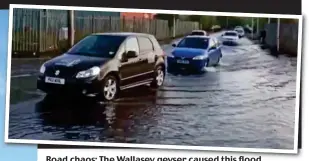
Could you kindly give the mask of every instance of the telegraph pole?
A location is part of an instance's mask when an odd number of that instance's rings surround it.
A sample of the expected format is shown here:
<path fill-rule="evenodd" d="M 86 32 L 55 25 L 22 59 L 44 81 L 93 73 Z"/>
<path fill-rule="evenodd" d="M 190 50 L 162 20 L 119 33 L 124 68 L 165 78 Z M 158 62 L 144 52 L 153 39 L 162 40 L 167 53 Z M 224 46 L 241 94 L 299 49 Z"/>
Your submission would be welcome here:
<path fill-rule="evenodd" d="M 256 28 L 257 28 L 256 32 L 258 35 L 259 31 L 259 18 L 257 18 L 257 23 Z"/>
<path fill-rule="evenodd" d="M 176 36 L 176 30 L 175 32 L 176 28 L 176 19 L 174 14 L 173 17 L 173 38 L 177 37 Z"/>
<path fill-rule="evenodd" d="M 279 51 L 280 47 L 279 49 L 280 41 L 280 18 L 278 18 L 277 21 L 277 52 L 279 52 Z"/>
<path fill-rule="evenodd" d="M 252 30 L 251 34 L 252 40 L 253 38 L 254 26 L 254 18 L 252 16 L 252 22 L 251 26 Z"/>
<path fill-rule="evenodd" d="M 69 47 L 72 47 L 74 45 L 75 37 L 74 38 L 75 34 L 74 19 L 74 10 L 69 10 L 68 13 L 68 33 Z"/>

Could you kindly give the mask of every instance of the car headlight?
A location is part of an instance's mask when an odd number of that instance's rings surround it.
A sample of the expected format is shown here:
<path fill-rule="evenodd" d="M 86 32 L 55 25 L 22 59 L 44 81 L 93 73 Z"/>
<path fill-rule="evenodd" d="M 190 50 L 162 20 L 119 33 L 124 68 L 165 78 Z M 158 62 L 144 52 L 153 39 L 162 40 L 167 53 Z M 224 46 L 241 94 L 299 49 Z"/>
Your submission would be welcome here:
<path fill-rule="evenodd" d="M 193 60 L 203 60 L 207 58 L 207 56 L 201 55 L 194 57 Z"/>
<path fill-rule="evenodd" d="M 46 68 L 44 64 L 40 67 L 40 73 L 43 74 L 45 73 Z"/>
<path fill-rule="evenodd" d="M 76 76 L 76 78 L 87 78 L 99 75 L 100 71 L 100 68 L 98 67 L 93 67 L 89 69 L 84 71 L 80 71 Z"/>

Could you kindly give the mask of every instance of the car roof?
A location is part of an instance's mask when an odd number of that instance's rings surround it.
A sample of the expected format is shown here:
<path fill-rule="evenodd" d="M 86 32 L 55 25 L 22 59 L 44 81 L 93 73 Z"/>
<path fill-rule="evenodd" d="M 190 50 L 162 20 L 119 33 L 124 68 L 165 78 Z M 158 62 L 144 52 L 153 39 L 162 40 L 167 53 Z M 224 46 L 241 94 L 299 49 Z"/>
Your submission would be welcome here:
<path fill-rule="evenodd" d="M 230 32 L 235 33 L 237 34 L 237 31 L 231 30 L 229 31 L 224 32 L 227 33 L 232 33 Z"/>
<path fill-rule="evenodd" d="M 143 33 L 131 32 L 107 32 L 103 33 L 94 33 L 91 35 L 107 35 L 122 36 L 126 36 L 124 37 L 133 36 L 153 36 L 150 34 Z"/>
<path fill-rule="evenodd" d="M 201 30 L 194 30 L 191 32 L 205 32 L 207 31 Z"/>
<path fill-rule="evenodd" d="M 209 36 L 199 35 L 189 35 L 184 38 L 211 38 Z"/>

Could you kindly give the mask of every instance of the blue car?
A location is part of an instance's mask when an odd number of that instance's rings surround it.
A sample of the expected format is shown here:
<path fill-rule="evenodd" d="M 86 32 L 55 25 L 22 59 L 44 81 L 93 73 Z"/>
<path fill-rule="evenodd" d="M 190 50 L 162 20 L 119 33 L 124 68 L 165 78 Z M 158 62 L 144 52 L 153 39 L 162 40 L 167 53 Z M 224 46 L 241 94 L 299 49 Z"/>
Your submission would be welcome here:
<path fill-rule="evenodd" d="M 204 36 L 188 36 L 184 38 L 177 44 L 173 44 L 174 49 L 173 50 L 169 56 L 168 54 L 167 60 L 168 72 L 173 72 L 179 70 L 186 70 L 199 72 L 203 72 L 205 71 L 205 67 L 214 66 L 218 65 L 222 56 L 221 47 L 218 42 L 216 38 L 212 37 Z"/>

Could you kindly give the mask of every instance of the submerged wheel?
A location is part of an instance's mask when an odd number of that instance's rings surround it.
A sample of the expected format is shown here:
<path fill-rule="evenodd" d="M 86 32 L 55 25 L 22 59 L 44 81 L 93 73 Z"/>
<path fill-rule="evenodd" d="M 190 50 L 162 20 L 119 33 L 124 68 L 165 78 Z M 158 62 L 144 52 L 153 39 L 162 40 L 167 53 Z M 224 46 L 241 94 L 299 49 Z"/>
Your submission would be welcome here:
<path fill-rule="evenodd" d="M 209 59 L 207 59 L 205 63 L 205 67 L 209 67 Z"/>
<path fill-rule="evenodd" d="M 163 68 L 161 67 L 163 66 L 158 66 L 155 71 L 154 78 L 152 82 L 151 83 L 151 87 L 156 88 L 158 88 L 162 86 L 164 82 L 165 77 L 165 73 Z"/>
<path fill-rule="evenodd" d="M 119 83 L 115 76 L 109 75 L 104 79 L 103 83 L 104 81 L 102 88 L 102 95 L 104 100 L 107 101 L 113 101 L 118 96 L 119 90 Z"/>

